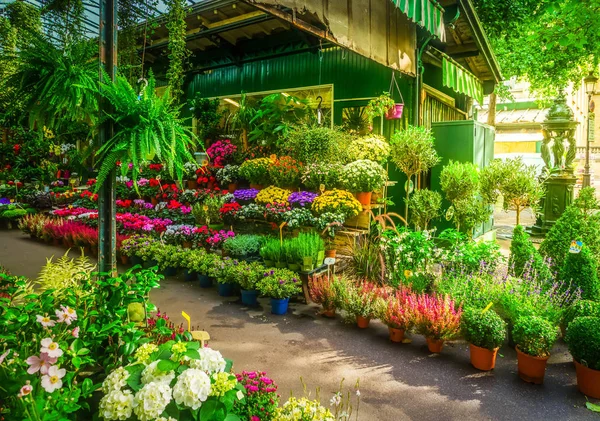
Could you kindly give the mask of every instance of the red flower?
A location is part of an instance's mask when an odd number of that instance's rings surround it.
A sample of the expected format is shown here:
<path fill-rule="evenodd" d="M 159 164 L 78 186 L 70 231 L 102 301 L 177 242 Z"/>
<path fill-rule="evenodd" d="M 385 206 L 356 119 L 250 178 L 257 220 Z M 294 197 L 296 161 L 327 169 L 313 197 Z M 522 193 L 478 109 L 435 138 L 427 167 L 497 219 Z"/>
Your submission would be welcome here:
<path fill-rule="evenodd" d="M 19 153 L 21 149 L 21 145 L 17 144 L 16 143 L 13 147 L 13 149 L 15 154 L 19 154 Z"/>

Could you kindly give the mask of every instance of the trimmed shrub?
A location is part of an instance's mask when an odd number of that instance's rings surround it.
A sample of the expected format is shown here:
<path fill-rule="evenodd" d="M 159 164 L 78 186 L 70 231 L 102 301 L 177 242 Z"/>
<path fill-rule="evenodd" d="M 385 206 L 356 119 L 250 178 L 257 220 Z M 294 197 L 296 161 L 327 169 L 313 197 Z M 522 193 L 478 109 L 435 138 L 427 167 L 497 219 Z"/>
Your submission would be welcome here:
<path fill-rule="evenodd" d="M 600 370 L 600 317 L 578 317 L 570 324 L 567 330 L 566 341 L 568 345 L 569 351 L 575 360 L 584 365 L 594 370 Z"/>
<path fill-rule="evenodd" d="M 575 303 L 567 308 L 564 312 L 562 324 L 566 329 L 572 321 L 577 318 L 582 317 L 600 317 L 600 302 L 596 302 L 589 300 L 580 300 Z"/>
<path fill-rule="evenodd" d="M 571 282 L 573 287 L 577 287 L 581 289 L 581 298 L 589 300 L 600 301 L 600 283 L 598 278 L 596 261 L 588 247 L 584 245 L 580 253 L 569 253 L 566 258 L 562 268 L 560 278 L 566 282 Z"/>
<path fill-rule="evenodd" d="M 522 277 L 524 273 L 528 272 L 538 279 L 548 279 L 552 278 L 552 274 L 551 270 L 546 263 L 541 255 L 529 239 L 529 236 L 521 225 L 517 225 L 513 231 L 513 236 L 510 249 L 510 255 L 508 265 L 512 275 L 518 277 Z"/>
<path fill-rule="evenodd" d="M 542 357 L 548 356 L 558 336 L 556 327 L 546 320 L 537 316 L 526 316 L 518 319 L 514 326 L 512 334 L 514 342 L 518 346 L 520 351 L 531 356 Z"/>
<path fill-rule="evenodd" d="M 493 350 L 501 346 L 506 336 L 506 324 L 498 314 L 492 310 L 484 311 L 479 308 L 467 308 L 463 314 L 461 320 L 461 328 L 464 336 L 467 341 L 475 346 L 488 349 Z"/>

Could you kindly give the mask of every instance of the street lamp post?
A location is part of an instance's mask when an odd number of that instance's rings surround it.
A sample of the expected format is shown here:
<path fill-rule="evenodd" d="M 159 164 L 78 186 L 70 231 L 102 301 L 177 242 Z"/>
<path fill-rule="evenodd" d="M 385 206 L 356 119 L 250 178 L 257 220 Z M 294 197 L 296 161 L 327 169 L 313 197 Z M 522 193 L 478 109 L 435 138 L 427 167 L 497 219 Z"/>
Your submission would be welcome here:
<path fill-rule="evenodd" d="M 595 124 L 594 113 L 594 104 L 592 100 L 592 95 L 594 94 L 598 78 L 591 71 L 590 74 L 584 78 L 585 87 L 588 98 L 588 113 L 587 124 L 586 147 L 586 154 L 583 178 L 582 187 L 588 187 L 591 185 L 590 162 L 590 138 L 593 138 L 594 128 L 591 124 Z"/>

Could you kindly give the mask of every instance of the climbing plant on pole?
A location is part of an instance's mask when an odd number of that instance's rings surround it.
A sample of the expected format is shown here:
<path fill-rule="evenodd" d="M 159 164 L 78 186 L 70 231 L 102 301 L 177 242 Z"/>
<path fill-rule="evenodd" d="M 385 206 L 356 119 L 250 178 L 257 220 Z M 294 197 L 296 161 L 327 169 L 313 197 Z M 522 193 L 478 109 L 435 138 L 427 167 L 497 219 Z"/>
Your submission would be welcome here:
<path fill-rule="evenodd" d="M 165 3 L 168 11 L 166 25 L 169 35 L 168 49 L 169 51 L 169 68 L 166 75 L 171 94 L 174 99 L 180 99 L 183 93 L 184 67 L 189 53 L 186 42 L 186 31 L 187 25 L 185 20 L 187 9 L 185 0 L 166 0 Z"/>

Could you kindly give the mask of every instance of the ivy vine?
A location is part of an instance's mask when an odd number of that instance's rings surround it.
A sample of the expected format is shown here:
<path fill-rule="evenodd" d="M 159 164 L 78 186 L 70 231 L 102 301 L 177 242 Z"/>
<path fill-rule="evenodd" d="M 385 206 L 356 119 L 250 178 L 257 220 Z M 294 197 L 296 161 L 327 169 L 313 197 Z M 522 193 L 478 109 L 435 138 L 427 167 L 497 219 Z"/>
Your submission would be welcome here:
<path fill-rule="evenodd" d="M 169 34 L 169 41 L 168 45 L 169 53 L 169 68 L 166 74 L 168 82 L 169 90 L 174 99 L 179 99 L 183 94 L 184 66 L 190 51 L 187 48 L 186 35 L 187 25 L 185 20 L 187 9 L 185 0 L 166 0 L 165 3 L 168 9 L 166 26 Z"/>

